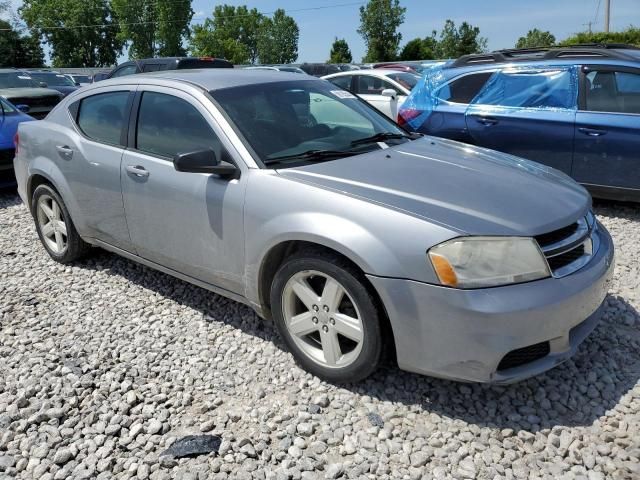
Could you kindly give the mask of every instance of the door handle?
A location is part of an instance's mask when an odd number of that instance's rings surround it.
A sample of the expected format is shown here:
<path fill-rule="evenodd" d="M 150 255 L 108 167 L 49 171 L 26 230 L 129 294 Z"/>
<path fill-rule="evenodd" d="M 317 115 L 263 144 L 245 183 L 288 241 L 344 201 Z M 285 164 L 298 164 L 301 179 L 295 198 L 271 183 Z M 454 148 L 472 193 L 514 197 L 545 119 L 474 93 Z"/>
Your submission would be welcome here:
<path fill-rule="evenodd" d="M 65 158 L 69 159 L 73 156 L 74 150 L 68 146 L 66 145 L 60 145 L 56 146 L 56 149 L 61 156 Z"/>
<path fill-rule="evenodd" d="M 481 124 L 487 126 L 492 126 L 497 124 L 498 120 L 494 118 L 490 117 L 486 117 L 480 116 L 481 117 L 476 117 L 476 121 Z"/>
<path fill-rule="evenodd" d="M 141 166 L 128 165 L 124 168 L 128 173 L 134 176 L 141 178 L 145 178 L 149 176 L 149 172 L 145 168 Z"/>
<path fill-rule="evenodd" d="M 579 132 L 592 137 L 599 137 L 604 135 L 608 132 L 606 130 L 602 130 L 589 128 L 585 127 L 581 127 L 577 129 L 579 130 Z"/>

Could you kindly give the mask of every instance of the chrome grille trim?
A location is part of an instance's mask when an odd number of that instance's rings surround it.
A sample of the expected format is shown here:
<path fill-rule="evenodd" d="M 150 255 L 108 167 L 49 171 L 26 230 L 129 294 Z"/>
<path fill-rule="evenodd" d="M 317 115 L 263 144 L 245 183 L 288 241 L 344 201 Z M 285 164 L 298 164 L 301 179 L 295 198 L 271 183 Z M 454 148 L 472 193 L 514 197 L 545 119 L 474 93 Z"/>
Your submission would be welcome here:
<path fill-rule="evenodd" d="M 536 237 L 541 249 L 547 260 L 553 277 L 560 278 L 568 275 L 580 269 L 586 265 L 597 251 L 600 245 L 599 238 L 597 234 L 597 224 L 594 215 L 590 210 L 585 217 L 580 218 L 575 224 L 560 230 L 565 231 L 573 231 L 568 236 L 555 240 L 551 243 L 545 243 L 540 241 L 544 238 L 554 238 L 553 232 Z M 563 256 L 566 257 L 566 263 L 563 263 Z"/>

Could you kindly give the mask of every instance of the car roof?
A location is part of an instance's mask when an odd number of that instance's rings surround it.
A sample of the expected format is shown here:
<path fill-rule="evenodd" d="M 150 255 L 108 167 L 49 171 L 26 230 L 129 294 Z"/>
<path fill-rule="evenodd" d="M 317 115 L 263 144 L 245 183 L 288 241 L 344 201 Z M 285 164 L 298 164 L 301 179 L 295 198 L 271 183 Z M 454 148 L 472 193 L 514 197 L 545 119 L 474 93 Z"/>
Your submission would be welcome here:
<path fill-rule="evenodd" d="M 172 70 L 119 77 L 99 82 L 103 86 L 134 83 L 147 84 L 152 84 L 159 79 L 196 85 L 208 91 L 218 90 L 227 88 L 287 81 L 321 81 L 311 76 L 302 77 L 299 73 L 257 69 L 211 69 Z"/>
<path fill-rule="evenodd" d="M 352 75 L 363 75 L 374 76 L 382 78 L 387 78 L 389 75 L 410 73 L 403 70 L 389 69 L 367 69 L 363 70 L 352 70 L 333 73 L 326 76 L 332 78 L 341 76 Z"/>

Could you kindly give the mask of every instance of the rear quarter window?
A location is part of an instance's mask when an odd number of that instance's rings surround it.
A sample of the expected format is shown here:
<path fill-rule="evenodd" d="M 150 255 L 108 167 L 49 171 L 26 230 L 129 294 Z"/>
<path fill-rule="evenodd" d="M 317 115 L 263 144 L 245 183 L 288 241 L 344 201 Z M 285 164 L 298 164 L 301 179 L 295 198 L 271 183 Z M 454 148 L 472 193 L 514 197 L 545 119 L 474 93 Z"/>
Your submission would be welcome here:
<path fill-rule="evenodd" d="M 450 82 L 442 87 L 439 91 L 437 96 L 438 98 L 452 103 L 469 104 L 485 85 L 494 72 L 480 72 L 463 76 Z"/>

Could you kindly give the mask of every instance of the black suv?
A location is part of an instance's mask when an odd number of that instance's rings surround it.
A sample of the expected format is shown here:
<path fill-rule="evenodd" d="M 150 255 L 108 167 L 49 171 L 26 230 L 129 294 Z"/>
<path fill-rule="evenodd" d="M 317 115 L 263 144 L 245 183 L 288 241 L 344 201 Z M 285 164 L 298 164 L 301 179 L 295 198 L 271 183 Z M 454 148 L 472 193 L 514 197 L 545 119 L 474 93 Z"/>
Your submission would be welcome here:
<path fill-rule="evenodd" d="M 121 64 L 113 70 L 103 79 L 114 78 L 134 74 L 151 72 L 168 70 L 189 69 L 216 68 L 233 68 L 233 64 L 227 60 L 209 57 L 165 57 L 161 58 L 154 58 L 135 60 Z"/>

